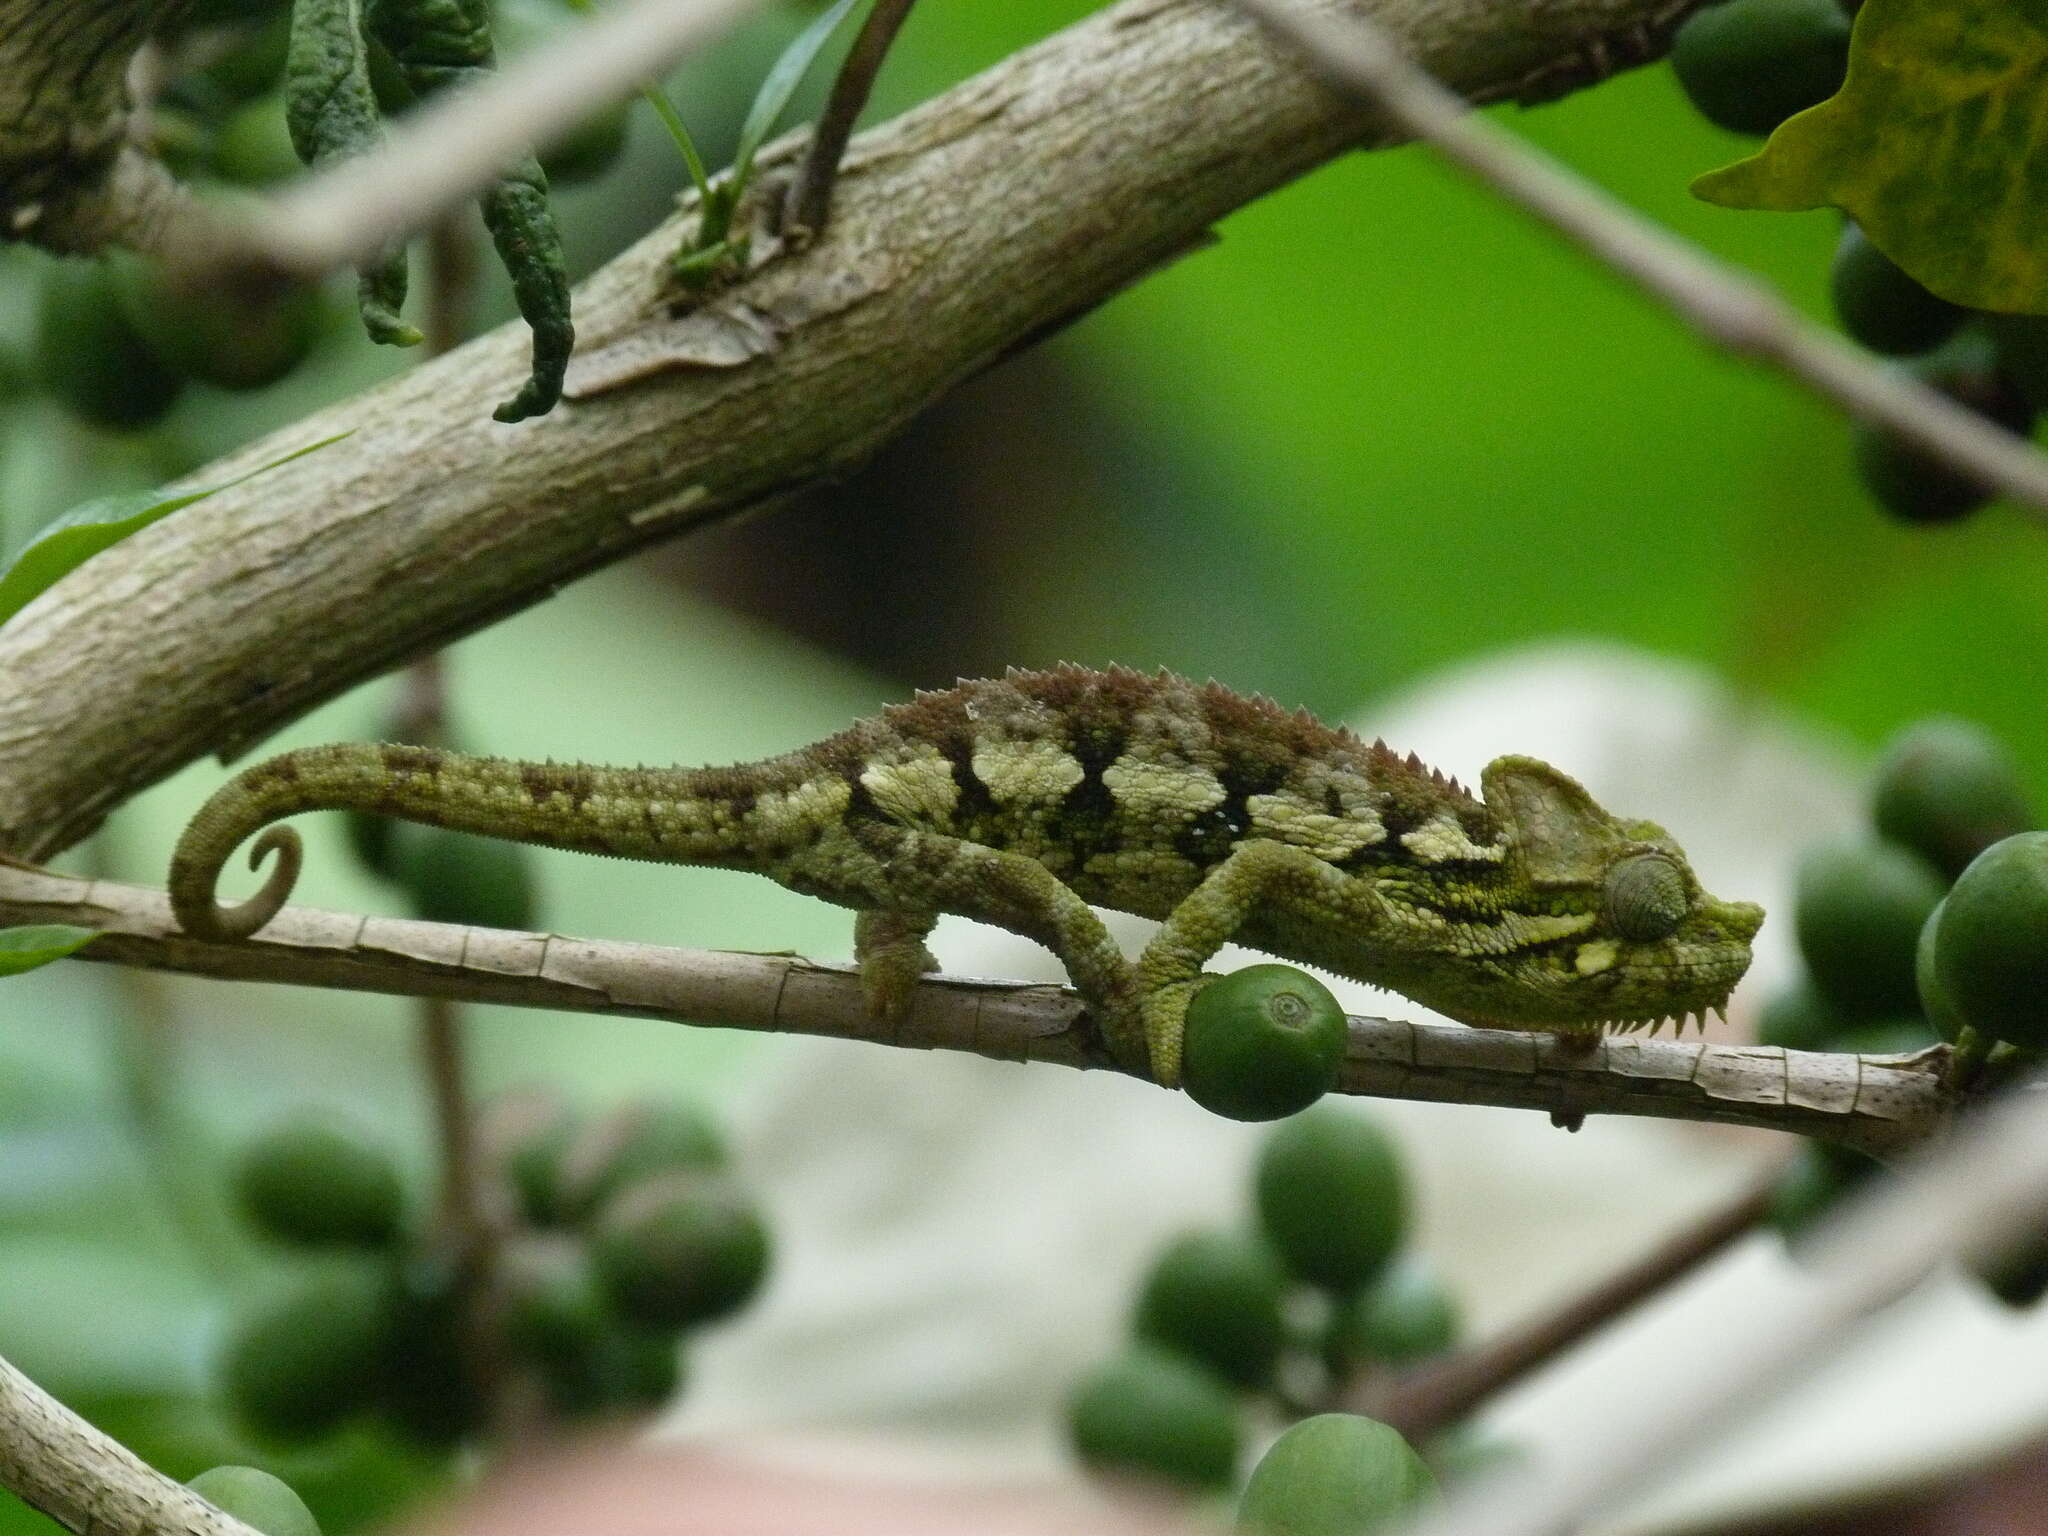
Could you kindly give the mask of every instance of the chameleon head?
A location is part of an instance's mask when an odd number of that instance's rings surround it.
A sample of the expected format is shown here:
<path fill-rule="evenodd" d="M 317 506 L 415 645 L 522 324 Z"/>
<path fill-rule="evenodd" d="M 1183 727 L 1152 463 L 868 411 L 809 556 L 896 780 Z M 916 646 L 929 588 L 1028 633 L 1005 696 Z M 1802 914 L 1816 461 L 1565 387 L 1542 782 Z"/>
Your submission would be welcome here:
<path fill-rule="evenodd" d="M 1482 780 L 1485 802 L 1500 820 L 1505 851 L 1500 884 L 1502 943 L 1477 964 L 1445 969 L 1441 985 L 1417 998 L 1451 1017 L 1488 1025 L 1567 1032 L 1641 1029 L 1723 1007 L 1751 961 L 1750 944 L 1765 915 L 1754 903 L 1721 901 L 1702 889 L 1683 853 L 1660 826 L 1609 815 L 1572 779 L 1534 758 L 1504 757 L 1488 766 Z"/>

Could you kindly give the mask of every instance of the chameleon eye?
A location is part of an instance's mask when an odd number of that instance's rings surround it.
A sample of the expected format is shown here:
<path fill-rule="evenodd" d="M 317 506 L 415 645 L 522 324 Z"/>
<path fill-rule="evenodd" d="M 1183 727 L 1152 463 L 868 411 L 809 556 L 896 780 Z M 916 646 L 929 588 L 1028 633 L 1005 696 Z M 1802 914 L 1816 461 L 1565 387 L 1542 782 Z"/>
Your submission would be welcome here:
<path fill-rule="evenodd" d="M 1608 875 L 1605 892 L 1605 915 L 1608 925 L 1623 939 L 1645 943 L 1664 938 L 1676 929 L 1691 907 L 1684 875 L 1671 860 L 1659 854 L 1644 854 L 1621 861 Z"/>

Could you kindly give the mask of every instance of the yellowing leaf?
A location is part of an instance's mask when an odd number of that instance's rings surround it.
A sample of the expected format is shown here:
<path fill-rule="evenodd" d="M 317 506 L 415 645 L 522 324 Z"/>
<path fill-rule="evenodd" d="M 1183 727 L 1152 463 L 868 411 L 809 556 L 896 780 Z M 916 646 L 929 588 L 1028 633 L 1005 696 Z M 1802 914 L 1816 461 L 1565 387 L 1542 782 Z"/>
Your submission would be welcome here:
<path fill-rule="evenodd" d="M 1878 248 L 1934 293 L 1963 306 L 2008 312 L 2048 313 L 2048 4 L 2041 0 L 1867 0 L 1854 23 L 1846 81 L 1836 96 L 1783 122 L 1759 154 L 1696 179 L 1691 190 L 1705 200 L 1733 207 L 1788 211 L 1833 204 L 1851 214 Z"/>

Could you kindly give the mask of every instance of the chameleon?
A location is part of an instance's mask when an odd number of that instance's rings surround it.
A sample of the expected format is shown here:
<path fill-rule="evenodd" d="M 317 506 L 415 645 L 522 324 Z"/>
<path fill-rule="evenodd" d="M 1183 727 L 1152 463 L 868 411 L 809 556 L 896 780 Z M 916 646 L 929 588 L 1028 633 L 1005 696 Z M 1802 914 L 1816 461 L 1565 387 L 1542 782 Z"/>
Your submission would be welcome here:
<path fill-rule="evenodd" d="M 213 941 L 250 937 L 283 907 L 302 861 L 297 833 L 270 823 L 315 808 L 369 812 L 542 846 L 751 872 L 854 911 L 854 949 L 867 1006 L 886 1021 L 906 1015 L 919 977 L 938 966 L 925 941 L 942 912 L 984 921 L 1044 944 L 1062 960 L 1112 1059 L 1169 1087 L 1179 1084 L 1184 1017 L 1209 960 L 1227 940 L 1396 992 L 1463 1023 L 1588 1037 L 1655 1026 L 1721 1008 L 1747 968 L 1762 909 L 1706 894 L 1677 844 L 1655 823 L 1612 817 L 1570 776 L 1533 757 L 1500 756 L 1482 771 L 1480 798 L 1408 755 L 1260 698 L 1162 673 L 1060 666 L 920 693 L 809 747 L 730 767 L 611 767 L 473 756 L 411 745 L 344 743 L 293 750 L 251 766 L 220 787 L 181 833 L 168 874 L 171 907 L 186 934 Z M 218 905 L 216 883 L 235 848 L 260 829 L 250 867 L 278 855 L 262 889 L 239 907 Z M 1129 911 L 1162 924 L 1134 961 L 1113 941 L 1096 907 Z"/>

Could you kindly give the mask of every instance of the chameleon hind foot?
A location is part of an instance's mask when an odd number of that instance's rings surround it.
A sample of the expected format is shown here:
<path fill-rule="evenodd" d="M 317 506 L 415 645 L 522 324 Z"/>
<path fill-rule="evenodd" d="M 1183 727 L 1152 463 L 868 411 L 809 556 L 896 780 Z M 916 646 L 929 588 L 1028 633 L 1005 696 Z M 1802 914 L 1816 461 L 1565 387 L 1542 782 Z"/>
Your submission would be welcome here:
<path fill-rule="evenodd" d="M 909 1014 L 920 977 L 939 970 L 939 963 L 924 943 L 936 922 L 936 913 L 883 910 L 863 910 L 856 914 L 854 948 L 861 986 L 871 1016 L 892 1025 L 902 1023 Z"/>

